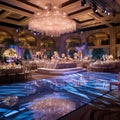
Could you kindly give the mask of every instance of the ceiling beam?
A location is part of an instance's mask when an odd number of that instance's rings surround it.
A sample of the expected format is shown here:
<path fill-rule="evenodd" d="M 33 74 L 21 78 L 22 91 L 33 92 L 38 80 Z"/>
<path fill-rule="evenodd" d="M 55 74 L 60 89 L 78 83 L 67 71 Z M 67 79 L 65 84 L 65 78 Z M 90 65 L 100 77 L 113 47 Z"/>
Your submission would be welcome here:
<path fill-rule="evenodd" d="M 25 16 L 32 17 L 33 15 L 33 14 L 19 10 L 15 8 L 10 7 L 3 5 L 0 4 L 0 9 L 1 9 L 15 13 L 20 14 Z"/>
<path fill-rule="evenodd" d="M 3 22 L 12 24 L 16 25 L 20 25 L 20 22 L 11 20 L 10 19 L 2 18 L 4 19 L 0 19 L 0 22 Z"/>
<path fill-rule="evenodd" d="M 30 20 L 30 18 L 25 18 L 24 20 L 20 21 L 20 24 L 18 25 L 24 26 L 28 25 L 28 23 Z"/>
<path fill-rule="evenodd" d="M 7 17 L 7 16 L 11 14 L 11 12 L 7 11 L 6 11 L 2 13 L 0 17 L 1 18 Z"/>
<path fill-rule="evenodd" d="M 70 15 L 71 18 L 74 18 L 85 15 L 86 14 L 94 12 L 90 9 L 87 10 L 83 11 L 82 11 L 76 14 Z"/>
<path fill-rule="evenodd" d="M 24 3 L 20 2 L 16 0 L 0 0 L 1 1 L 5 3 L 7 3 L 18 7 L 23 8 L 29 11 L 33 11 L 31 12 L 35 11 L 34 12 L 39 10 L 39 9 L 28 5 Z"/>
<path fill-rule="evenodd" d="M 120 7 L 120 0 L 116 0 L 116 1 L 119 5 Z"/>
<path fill-rule="evenodd" d="M 101 17 L 97 15 L 96 14 L 95 12 L 94 14 L 90 14 L 90 16 L 91 16 L 97 20 L 99 22 L 103 24 L 105 24 L 110 27 L 112 27 L 112 25 L 108 23 L 105 19 L 106 18 Z"/>
<path fill-rule="evenodd" d="M 79 10 L 86 9 L 84 8 L 89 7 L 88 3 L 86 6 L 81 6 L 81 2 L 80 1 L 76 1 L 78 2 L 75 2 L 71 4 L 61 8 L 64 12 L 68 13 L 68 14 Z"/>

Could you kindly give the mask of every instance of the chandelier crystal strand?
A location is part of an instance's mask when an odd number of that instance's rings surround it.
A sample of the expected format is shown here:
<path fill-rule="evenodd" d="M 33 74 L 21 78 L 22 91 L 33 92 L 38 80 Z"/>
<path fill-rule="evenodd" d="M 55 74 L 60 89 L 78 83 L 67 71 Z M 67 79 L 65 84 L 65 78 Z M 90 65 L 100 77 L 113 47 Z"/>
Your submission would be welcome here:
<path fill-rule="evenodd" d="M 74 21 L 70 19 L 69 18 L 65 12 L 61 12 L 59 8 L 57 6 L 53 6 L 50 4 L 49 3 L 43 11 L 40 11 L 36 12 L 31 20 L 28 25 L 30 30 L 36 31 L 37 32 L 41 32 L 39 33 L 44 34 L 48 36 L 57 37 L 61 35 L 62 34 L 63 34 L 75 31 L 76 29 L 76 25 L 75 21 Z"/>

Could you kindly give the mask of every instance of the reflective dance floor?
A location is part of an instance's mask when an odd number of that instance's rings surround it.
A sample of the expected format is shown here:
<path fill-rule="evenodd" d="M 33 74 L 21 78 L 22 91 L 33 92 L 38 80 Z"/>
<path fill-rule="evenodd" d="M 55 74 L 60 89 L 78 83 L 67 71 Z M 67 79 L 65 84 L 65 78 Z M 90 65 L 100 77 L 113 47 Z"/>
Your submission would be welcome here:
<path fill-rule="evenodd" d="M 61 76 L 56 76 L 52 78 L 36 80 L 31 81 L 22 83 L 11 84 L 7 85 L 1 85 L 0 88 L 0 120 L 55 120 L 79 108 L 81 108 L 85 105 L 108 93 L 109 91 L 109 82 L 113 81 L 117 81 L 117 74 L 103 73 L 87 72 L 83 72 L 81 73 L 72 74 Z"/>

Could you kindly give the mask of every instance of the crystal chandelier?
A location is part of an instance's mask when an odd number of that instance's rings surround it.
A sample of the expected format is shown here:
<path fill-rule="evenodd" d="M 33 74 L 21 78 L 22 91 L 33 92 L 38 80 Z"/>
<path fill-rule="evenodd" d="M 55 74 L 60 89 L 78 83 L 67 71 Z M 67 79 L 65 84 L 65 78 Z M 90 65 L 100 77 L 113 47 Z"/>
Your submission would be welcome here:
<path fill-rule="evenodd" d="M 57 37 L 61 35 L 62 34 L 72 32 L 75 30 L 76 30 L 76 25 L 75 21 L 72 20 L 68 18 L 67 14 L 65 12 L 61 12 L 59 8 L 57 6 L 53 6 L 53 5 L 49 3 L 50 4 L 46 4 L 45 10 L 36 12 L 31 20 L 28 25 L 30 30 L 37 31 L 35 32 L 40 32 L 41 34 L 45 34 L 45 35 L 53 37 Z"/>

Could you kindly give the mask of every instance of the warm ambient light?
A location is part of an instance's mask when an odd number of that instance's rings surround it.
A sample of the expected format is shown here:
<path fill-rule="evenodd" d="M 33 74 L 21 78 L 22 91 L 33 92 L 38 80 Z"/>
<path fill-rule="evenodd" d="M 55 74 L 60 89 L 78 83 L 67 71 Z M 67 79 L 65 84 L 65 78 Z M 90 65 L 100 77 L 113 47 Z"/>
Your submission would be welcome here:
<path fill-rule="evenodd" d="M 35 13 L 33 17 L 29 23 L 29 29 L 34 31 L 39 32 L 42 34 L 43 34 L 54 37 L 60 36 L 62 34 L 71 32 L 75 30 L 76 30 L 76 25 L 75 21 L 72 20 L 68 18 L 67 14 L 65 12 L 61 12 L 59 8 L 56 6 L 52 6 L 51 4 L 47 4 L 45 9 L 43 11 L 39 11 Z"/>

